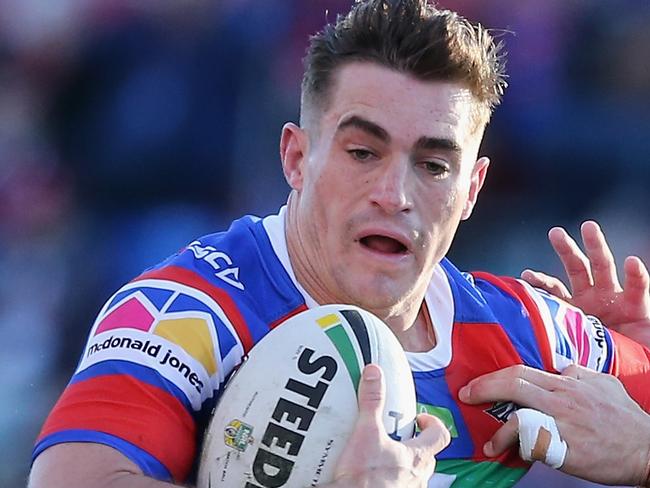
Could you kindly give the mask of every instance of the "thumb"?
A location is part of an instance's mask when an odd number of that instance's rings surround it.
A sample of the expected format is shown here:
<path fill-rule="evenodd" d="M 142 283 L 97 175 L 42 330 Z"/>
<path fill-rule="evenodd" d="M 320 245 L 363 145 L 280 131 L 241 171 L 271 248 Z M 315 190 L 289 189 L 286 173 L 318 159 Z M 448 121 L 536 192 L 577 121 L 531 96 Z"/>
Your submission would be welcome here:
<path fill-rule="evenodd" d="M 358 392 L 359 416 L 359 423 L 367 425 L 371 424 L 382 425 L 382 417 L 385 400 L 385 384 L 381 368 L 377 365 L 373 364 L 369 364 L 363 370 Z"/>
<path fill-rule="evenodd" d="M 417 447 L 427 452 L 429 457 L 433 457 L 441 451 L 450 443 L 451 439 L 449 430 L 439 418 L 429 414 L 423 413 L 418 415 L 417 420 L 419 426 L 421 430 L 420 434 L 415 438 L 407 440 L 403 443 L 413 447 Z"/>
<path fill-rule="evenodd" d="M 567 301 L 570 301 L 572 297 L 571 294 L 562 281 L 555 277 L 542 272 L 525 269 L 520 275 L 522 279 L 532 286 L 543 289 L 549 293 L 557 297 Z"/>

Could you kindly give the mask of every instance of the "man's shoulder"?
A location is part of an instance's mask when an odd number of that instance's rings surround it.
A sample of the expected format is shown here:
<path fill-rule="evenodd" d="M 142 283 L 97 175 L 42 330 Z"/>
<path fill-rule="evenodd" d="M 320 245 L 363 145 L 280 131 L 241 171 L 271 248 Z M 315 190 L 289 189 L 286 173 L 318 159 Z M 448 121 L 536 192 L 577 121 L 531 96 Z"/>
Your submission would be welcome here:
<path fill-rule="evenodd" d="M 202 285 L 197 288 L 219 289 L 236 297 L 236 291 L 247 292 L 246 281 L 259 280 L 269 265 L 278 272 L 277 259 L 260 219 L 253 216 L 245 216 L 234 221 L 227 230 L 205 235 L 194 239 L 176 253 L 154 266 L 149 268 L 133 280 L 134 282 L 150 279 L 164 279 L 192 286 Z"/>
<path fill-rule="evenodd" d="M 466 323 L 477 322 L 488 322 L 496 320 L 501 316 L 510 313 L 518 313 L 525 305 L 521 299 L 522 291 L 518 282 L 512 278 L 499 276 L 489 273 L 477 271 L 469 272 L 461 271 L 446 258 L 441 263 L 451 287 L 453 296 L 455 312 L 455 320 Z"/>
<path fill-rule="evenodd" d="M 522 362 L 539 369 L 548 369 L 552 367 L 552 353 L 547 335 L 547 322 L 540 312 L 539 307 L 527 286 L 521 281 L 511 277 L 505 277 L 479 271 L 468 273 L 461 272 L 448 262 L 444 263 L 445 269 L 450 278 L 454 292 L 454 321 L 483 334 L 489 334 L 509 343 Z"/>
<path fill-rule="evenodd" d="M 611 368 L 612 352 L 612 338 L 597 318 L 586 315 L 583 311 L 558 298 L 519 279 L 480 272 L 460 273 L 465 296 L 472 296 L 472 300 L 456 300 L 456 306 L 462 310 L 456 314 L 456 320 L 466 322 L 493 321 L 505 334 L 516 349 L 525 364 L 549 371 L 561 370 L 572 362 L 600 371 L 607 371 Z"/>
<path fill-rule="evenodd" d="M 233 222 L 227 230 L 203 236 L 193 240 L 175 254 L 156 266 L 148 269 L 124 287 L 120 293 L 125 293 L 137 287 L 142 288 L 156 289 L 158 294 L 175 293 L 192 298 L 193 306 L 211 310 L 217 315 L 228 319 L 243 340 L 245 350 L 268 330 L 269 326 L 304 305 L 304 300 L 277 255 L 262 219 L 251 216 L 245 216 Z"/>
<path fill-rule="evenodd" d="M 521 280 L 511 277 L 498 275 L 482 271 L 465 272 L 460 270 L 446 258 L 441 264 L 447 275 L 452 286 L 457 304 L 472 309 L 474 314 L 479 311 L 494 310 L 492 311 L 527 308 L 533 304 L 526 299 L 532 293 Z"/>

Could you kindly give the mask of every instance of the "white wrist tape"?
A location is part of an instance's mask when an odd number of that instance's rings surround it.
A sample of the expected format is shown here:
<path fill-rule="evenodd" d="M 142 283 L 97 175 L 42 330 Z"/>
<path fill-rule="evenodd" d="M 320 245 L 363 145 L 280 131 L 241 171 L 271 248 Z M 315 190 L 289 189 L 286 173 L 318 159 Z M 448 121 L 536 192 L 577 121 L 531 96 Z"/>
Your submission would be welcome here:
<path fill-rule="evenodd" d="M 520 456 L 527 461 L 532 461 L 539 460 L 556 469 L 560 468 L 564 462 L 567 450 L 567 444 L 561 438 L 554 418 L 536 410 L 527 408 L 522 408 L 515 412 L 519 421 L 518 431 L 520 446 Z"/>

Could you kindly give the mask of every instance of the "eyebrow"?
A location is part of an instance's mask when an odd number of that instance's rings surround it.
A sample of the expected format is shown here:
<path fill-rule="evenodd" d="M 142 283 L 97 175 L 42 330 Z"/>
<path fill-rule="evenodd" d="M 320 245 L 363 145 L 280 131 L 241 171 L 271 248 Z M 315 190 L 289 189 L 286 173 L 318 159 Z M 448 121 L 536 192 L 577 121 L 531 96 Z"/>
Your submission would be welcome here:
<path fill-rule="evenodd" d="M 372 136 L 384 142 L 389 143 L 391 139 L 390 136 L 386 130 L 377 124 L 361 117 L 357 116 L 350 116 L 339 123 L 336 131 L 340 132 L 348 128 L 355 128 L 367 133 Z"/>
<path fill-rule="evenodd" d="M 460 153 L 461 149 L 460 145 L 455 141 L 451 139 L 447 138 L 425 137 L 424 136 L 419 138 L 415 145 L 415 149 L 434 150 L 444 150 L 456 153 Z"/>
<path fill-rule="evenodd" d="M 388 132 L 378 124 L 358 116 L 353 115 L 340 122 L 336 130 L 338 133 L 348 128 L 355 128 L 367 133 L 386 143 L 390 142 L 391 138 Z M 443 150 L 458 153 L 462 153 L 462 148 L 455 140 L 447 138 L 430 137 L 422 136 L 417 141 L 414 148 L 421 150 Z"/>

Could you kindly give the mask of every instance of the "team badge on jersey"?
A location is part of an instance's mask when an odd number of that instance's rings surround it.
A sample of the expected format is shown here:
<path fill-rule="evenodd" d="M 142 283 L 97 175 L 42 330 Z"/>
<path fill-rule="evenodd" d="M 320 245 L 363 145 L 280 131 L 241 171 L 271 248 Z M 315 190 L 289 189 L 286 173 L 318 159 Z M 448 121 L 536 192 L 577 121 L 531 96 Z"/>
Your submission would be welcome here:
<path fill-rule="evenodd" d="M 511 415 L 521 407 L 513 402 L 496 402 L 489 408 L 483 411 L 488 414 L 501 423 L 505 423 L 509 419 Z"/>
<path fill-rule="evenodd" d="M 151 368 L 160 372 L 184 393 L 194 408 L 199 408 L 202 402 L 212 395 L 211 380 L 218 373 L 219 351 L 217 345 L 217 329 L 221 335 L 230 334 L 219 314 L 218 306 L 200 292 L 179 284 L 158 280 L 145 287 L 141 281 L 128 286 L 111 300 L 97 318 L 78 370 L 80 372 L 103 361 L 122 361 Z M 224 343 L 236 343 L 235 337 L 224 337 Z"/>

